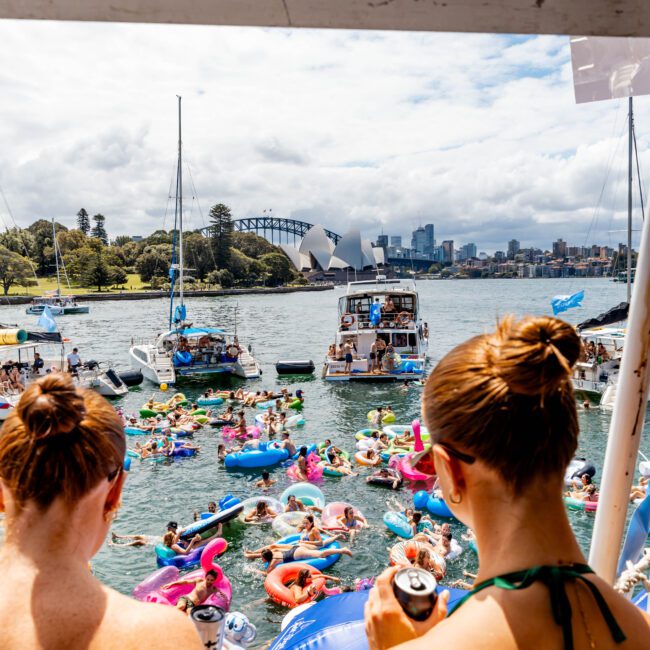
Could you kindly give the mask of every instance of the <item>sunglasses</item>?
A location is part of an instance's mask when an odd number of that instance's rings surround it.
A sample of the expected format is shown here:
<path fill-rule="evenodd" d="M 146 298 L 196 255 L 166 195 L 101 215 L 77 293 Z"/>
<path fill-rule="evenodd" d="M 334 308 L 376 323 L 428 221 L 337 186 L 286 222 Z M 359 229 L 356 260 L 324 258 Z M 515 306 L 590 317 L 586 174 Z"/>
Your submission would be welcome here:
<path fill-rule="evenodd" d="M 427 447 L 424 451 L 420 452 L 412 457 L 410 463 L 413 468 L 423 474 L 434 476 L 436 473 L 434 458 L 432 451 L 432 447 Z M 472 456 L 464 453 L 457 450 L 447 443 L 443 442 L 438 442 L 437 444 L 444 448 L 451 456 L 467 464 L 473 464 L 476 459 Z"/>

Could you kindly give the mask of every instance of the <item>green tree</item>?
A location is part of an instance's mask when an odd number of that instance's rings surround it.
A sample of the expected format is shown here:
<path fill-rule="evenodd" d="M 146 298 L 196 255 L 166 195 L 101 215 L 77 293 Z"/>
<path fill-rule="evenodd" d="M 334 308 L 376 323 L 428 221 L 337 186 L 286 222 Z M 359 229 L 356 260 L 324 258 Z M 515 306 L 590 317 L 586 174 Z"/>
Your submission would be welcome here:
<path fill-rule="evenodd" d="M 52 237 L 52 223 L 44 219 L 39 219 L 30 225 L 27 230 L 33 235 L 34 241 L 34 248 L 32 255 L 37 265 L 37 270 L 40 275 L 45 275 L 53 272 L 55 266 L 53 240 Z M 67 228 L 56 222 L 54 227 L 56 234 L 67 231 Z"/>
<path fill-rule="evenodd" d="M 65 255 L 86 246 L 88 241 L 86 236 L 78 229 L 63 231 L 57 233 L 57 242 L 62 255 Z"/>
<path fill-rule="evenodd" d="M 209 214 L 210 222 L 210 229 L 212 242 L 212 246 L 216 267 L 220 269 L 228 268 L 230 262 L 233 233 L 234 228 L 230 208 L 222 203 L 212 206 Z"/>
<path fill-rule="evenodd" d="M 173 235 L 174 231 L 172 229 L 169 233 L 163 229 L 155 231 L 144 240 L 144 244 L 147 245 L 172 244 Z"/>
<path fill-rule="evenodd" d="M 88 236 L 90 229 L 90 221 L 89 216 L 86 210 L 82 207 L 77 214 L 77 229 L 81 232 L 86 236 Z"/>
<path fill-rule="evenodd" d="M 88 246 L 78 251 L 77 254 L 79 261 L 79 280 L 82 286 L 91 287 L 97 287 L 97 291 L 101 292 L 103 288 L 108 286 L 112 281 L 114 271 L 114 267 L 109 264 L 104 246 L 99 238 L 91 238 L 88 243 Z"/>
<path fill-rule="evenodd" d="M 34 236 L 27 230 L 15 227 L 0 233 L 0 245 L 17 254 L 27 257 L 33 254 L 35 242 Z"/>
<path fill-rule="evenodd" d="M 109 266 L 109 270 L 111 274 L 111 284 L 114 286 L 122 286 L 126 284 L 128 280 L 128 276 L 126 272 L 123 268 L 116 266 Z"/>
<path fill-rule="evenodd" d="M 264 238 L 252 232 L 233 232 L 232 237 L 232 247 L 240 251 L 250 258 L 258 259 L 263 255 L 269 253 L 277 253 L 279 249 Z"/>
<path fill-rule="evenodd" d="M 155 277 L 168 277 L 169 268 L 171 257 L 171 246 L 163 244 L 162 245 L 150 246 L 146 247 L 143 253 L 137 260 L 135 266 L 143 282 L 149 282 Z"/>
<path fill-rule="evenodd" d="M 291 263 L 287 257 L 280 253 L 270 253 L 262 256 L 259 261 L 261 262 L 267 275 L 267 282 L 272 286 L 277 286 L 291 281 L 295 278 Z"/>
<path fill-rule="evenodd" d="M 126 245 L 127 244 L 132 242 L 132 238 L 130 236 L 126 235 L 120 235 L 115 238 L 113 244 L 118 247 L 122 247 Z"/>
<path fill-rule="evenodd" d="M 0 246 L 0 283 L 6 296 L 12 286 L 16 284 L 22 286 L 32 286 L 36 285 L 33 270 L 29 260 L 17 253 L 11 251 L 3 246 Z"/>
<path fill-rule="evenodd" d="M 95 238 L 101 241 L 104 245 L 108 245 L 108 236 L 105 227 L 105 221 L 106 219 L 104 215 L 98 213 L 92 217 L 95 224 L 91 230 L 91 237 Z"/>
<path fill-rule="evenodd" d="M 185 257 L 184 262 L 186 270 L 190 271 L 192 276 L 200 280 L 204 280 L 208 273 L 215 269 L 215 260 L 210 241 L 199 232 L 193 232 L 184 236 L 184 249 Z"/>

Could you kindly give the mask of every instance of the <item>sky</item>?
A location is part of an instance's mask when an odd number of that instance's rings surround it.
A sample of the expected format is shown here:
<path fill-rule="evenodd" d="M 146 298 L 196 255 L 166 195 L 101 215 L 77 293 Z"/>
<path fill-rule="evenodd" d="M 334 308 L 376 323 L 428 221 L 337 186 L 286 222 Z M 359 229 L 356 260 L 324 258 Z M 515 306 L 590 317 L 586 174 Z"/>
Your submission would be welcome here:
<path fill-rule="evenodd" d="M 420 224 L 434 223 L 436 240 L 453 239 L 457 246 L 474 241 L 480 251 L 504 250 L 510 238 L 547 250 L 558 236 L 575 245 L 614 244 L 625 239 L 627 201 L 625 181 L 627 101 L 621 100 L 575 105 L 568 37 L 300 30 L 218 27 L 0 21 L 0 185 L 9 207 L 0 199 L 0 226 L 27 225 L 38 218 L 54 218 L 72 228 L 79 208 L 104 214 L 109 235 L 144 235 L 158 228 L 171 228 L 169 193 L 176 162 L 177 116 L 176 94 L 183 96 L 183 142 L 187 228 L 206 226 L 210 206 L 221 201 L 230 206 L 235 218 L 272 214 L 317 223 L 341 234 L 355 226 L 373 241 L 380 232 L 410 240 L 410 232 Z M 642 179 L 650 164 L 650 98 L 636 99 L 636 119 Z"/>

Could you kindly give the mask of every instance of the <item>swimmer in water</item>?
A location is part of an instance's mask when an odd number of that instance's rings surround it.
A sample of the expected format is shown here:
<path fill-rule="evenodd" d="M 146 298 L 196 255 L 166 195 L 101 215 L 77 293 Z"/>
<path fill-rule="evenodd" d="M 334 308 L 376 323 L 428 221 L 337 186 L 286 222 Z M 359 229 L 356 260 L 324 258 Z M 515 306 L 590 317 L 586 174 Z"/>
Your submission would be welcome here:
<path fill-rule="evenodd" d="M 270 478 L 270 474 L 266 469 L 262 473 L 262 479 L 257 482 L 255 486 L 259 488 L 268 489 L 277 482 Z"/>
<path fill-rule="evenodd" d="M 250 523 L 255 522 L 262 523 L 266 520 L 267 521 L 276 517 L 278 513 L 271 509 L 265 501 L 260 500 L 254 509 L 245 516 L 245 522 Z"/>

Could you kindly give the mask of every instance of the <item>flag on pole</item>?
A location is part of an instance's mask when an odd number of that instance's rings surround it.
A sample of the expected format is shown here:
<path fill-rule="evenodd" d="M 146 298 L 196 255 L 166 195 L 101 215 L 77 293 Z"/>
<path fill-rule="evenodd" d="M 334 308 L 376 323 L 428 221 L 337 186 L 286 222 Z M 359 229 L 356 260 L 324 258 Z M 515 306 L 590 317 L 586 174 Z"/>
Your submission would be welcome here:
<path fill-rule="evenodd" d="M 554 316 L 569 309 L 582 306 L 582 301 L 584 298 L 584 289 L 571 295 L 559 295 L 554 297 L 551 301 L 551 307 L 552 305 Z"/>
<path fill-rule="evenodd" d="M 52 333 L 58 331 L 58 328 L 53 318 L 50 308 L 46 305 L 43 310 L 37 322 L 38 326 L 42 328 L 46 331 Z"/>

